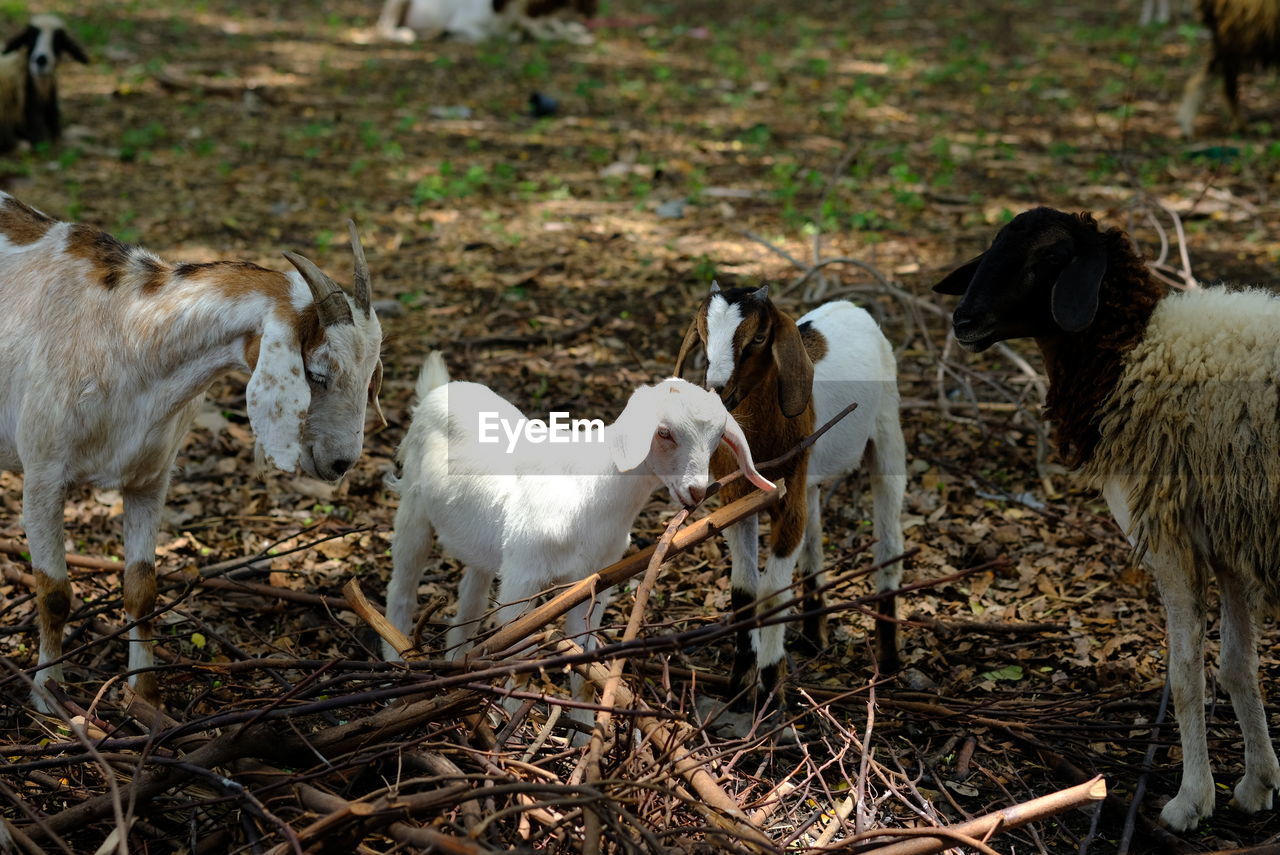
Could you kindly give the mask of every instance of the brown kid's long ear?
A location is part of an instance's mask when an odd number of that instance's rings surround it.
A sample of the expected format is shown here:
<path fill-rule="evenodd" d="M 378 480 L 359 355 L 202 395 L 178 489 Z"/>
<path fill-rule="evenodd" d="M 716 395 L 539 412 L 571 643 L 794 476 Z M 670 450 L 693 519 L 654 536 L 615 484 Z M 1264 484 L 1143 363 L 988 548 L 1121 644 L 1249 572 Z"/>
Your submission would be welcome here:
<path fill-rule="evenodd" d="M 812 393 L 814 369 L 797 326 L 790 318 L 774 312 L 774 334 L 772 353 L 778 376 L 778 395 L 783 414 L 786 418 L 794 418 L 804 411 L 809 403 Z"/>
<path fill-rule="evenodd" d="M 699 339 L 698 328 L 698 321 L 702 311 L 701 307 L 691 320 L 680 347 L 672 376 L 682 377 L 686 360 L 697 344 Z"/>
<path fill-rule="evenodd" d="M 986 253 L 984 252 L 955 270 L 933 286 L 932 290 L 936 293 L 955 296 L 961 296 L 965 294 L 975 275 L 979 266 L 984 259 Z"/>

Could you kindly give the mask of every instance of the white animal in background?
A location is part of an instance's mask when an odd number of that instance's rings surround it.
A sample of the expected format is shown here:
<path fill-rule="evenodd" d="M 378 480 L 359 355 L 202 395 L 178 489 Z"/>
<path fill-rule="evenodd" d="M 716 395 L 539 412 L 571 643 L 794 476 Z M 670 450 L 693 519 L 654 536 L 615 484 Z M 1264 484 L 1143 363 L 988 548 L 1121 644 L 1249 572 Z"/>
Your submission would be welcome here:
<path fill-rule="evenodd" d="M 474 43 L 504 35 L 524 35 L 541 40 L 559 40 L 586 45 L 595 41 L 578 17 L 590 18 L 597 13 L 598 0 L 386 0 L 375 28 L 378 35 L 387 40 L 410 43 L 420 38 L 429 39 L 445 35 L 463 42 Z"/>
<path fill-rule="evenodd" d="M 158 702 L 154 657 L 151 613 L 156 601 L 155 549 L 158 526 L 174 460 L 205 392 L 215 380 L 236 368 L 252 371 L 246 391 L 247 413 L 261 450 L 277 467 L 327 480 L 340 479 L 361 453 L 367 404 L 375 404 L 381 377 L 379 322 L 370 304 L 369 275 L 354 225 L 355 287 L 350 297 L 304 256 L 285 253 L 298 272 L 283 274 L 243 262 L 172 264 L 90 226 L 56 221 L 6 194 L 0 194 L 0 468 L 23 473 L 23 519 L 35 576 L 40 639 L 35 701 L 42 710 L 51 709 L 44 682 L 62 679 L 62 638 L 72 599 L 64 553 L 63 511 L 68 487 L 85 484 L 122 492 L 124 512 L 124 607 L 129 620 L 129 682 L 148 699 Z"/>

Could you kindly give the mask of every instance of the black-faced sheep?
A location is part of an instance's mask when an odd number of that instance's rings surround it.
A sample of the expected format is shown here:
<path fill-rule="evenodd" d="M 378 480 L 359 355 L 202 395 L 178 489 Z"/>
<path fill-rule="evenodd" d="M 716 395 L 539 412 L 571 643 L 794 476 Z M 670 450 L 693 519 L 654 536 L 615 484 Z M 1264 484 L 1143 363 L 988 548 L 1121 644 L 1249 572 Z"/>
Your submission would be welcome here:
<path fill-rule="evenodd" d="M 1194 121 L 1212 76 L 1221 76 L 1234 128 L 1242 128 L 1242 121 L 1238 92 L 1238 80 L 1240 73 L 1257 68 L 1273 67 L 1280 63 L 1280 0 L 1199 0 L 1199 8 L 1202 18 L 1212 37 L 1211 53 L 1201 69 L 1188 81 L 1178 113 L 1178 121 L 1183 134 L 1189 138 L 1192 134 Z"/>
<path fill-rule="evenodd" d="M 1041 348 L 1050 382 L 1046 415 L 1056 423 L 1059 450 L 1066 461 L 1102 491 L 1117 521 L 1153 574 L 1166 609 L 1171 692 L 1181 732 L 1184 769 L 1179 793 L 1162 808 L 1161 820 L 1176 831 L 1190 829 L 1214 810 L 1214 786 L 1206 742 L 1204 652 L 1207 587 L 1216 576 L 1221 598 L 1220 682 L 1229 692 L 1245 741 L 1245 774 L 1234 790 L 1234 805 L 1249 813 L 1270 807 L 1280 776 L 1258 685 L 1257 626 L 1262 613 L 1280 603 L 1280 572 L 1273 566 L 1280 551 L 1280 450 L 1280 300 L 1264 291 L 1206 288 L 1171 294 L 1153 279 L 1121 230 L 1101 231 L 1091 217 L 1041 208 L 1021 214 L 997 234 L 990 249 L 941 280 L 934 291 L 964 296 L 954 314 L 955 337 L 969 350 L 980 351 L 1001 340 L 1031 336 Z"/>
<path fill-rule="evenodd" d="M 0 151 L 10 149 L 21 139 L 33 144 L 58 139 L 61 133 L 61 120 L 57 89 L 56 70 L 58 61 L 66 55 L 82 63 L 89 62 L 86 53 L 69 35 L 63 21 L 54 15 L 35 15 L 22 32 L 9 40 L 0 56 Z"/>

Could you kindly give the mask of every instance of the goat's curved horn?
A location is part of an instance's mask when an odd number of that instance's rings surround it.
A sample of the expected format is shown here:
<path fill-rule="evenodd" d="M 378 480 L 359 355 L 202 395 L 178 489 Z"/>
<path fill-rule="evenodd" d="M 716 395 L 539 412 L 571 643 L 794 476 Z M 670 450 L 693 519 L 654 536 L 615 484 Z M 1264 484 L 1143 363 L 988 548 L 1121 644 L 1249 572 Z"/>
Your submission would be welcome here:
<path fill-rule="evenodd" d="M 357 306 L 367 317 L 370 313 L 371 297 L 370 275 L 365 255 L 356 225 L 352 219 L 348 222 L 352 252 L 354 256 L 354 299 Z"/>
<path fill-rule="evenodd" d="M 298 271 L 310 289 L 322 326 L 331 326 L 354 322 L 350 307 L 344 294 L 339 286 L 307 258 L 297 253 L 285 251 L 284 256 Z"/>

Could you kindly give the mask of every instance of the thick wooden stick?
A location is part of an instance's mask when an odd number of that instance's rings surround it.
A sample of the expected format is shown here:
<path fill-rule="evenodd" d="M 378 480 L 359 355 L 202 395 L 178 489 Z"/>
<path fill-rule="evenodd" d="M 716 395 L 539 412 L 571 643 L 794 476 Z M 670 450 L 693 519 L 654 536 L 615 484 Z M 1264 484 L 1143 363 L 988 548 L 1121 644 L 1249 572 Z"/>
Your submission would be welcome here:
<path fill-rule="evenodd" d="M 471 656 L 481 658 L 503 650 L 520 641 L 600 591 L 633 577 L 646 568 L 655 548 L 651 546 L 619 561 L 585 578 L 545 603 L 534 608 L 484 640 L 471 652 Z M 683 529 L 672 538 L 667 554 L 668 559 L 684 552 L 741 520 L 771 506 L 785 494 L 785 487 L 779 483 L 777 489 L 768 492 L 756 491 L 743 498 L 720 509 Z"/>
<path fill-rule="evenodd" d="M 990 835 L 1054 816 L 1067 810 L 1104 799 L 1107 792 L 1106 782 L 1100 775 L 1085 783 L 997 811 L 972 820 L 947 827 L 943 832 L 984 840 Z M 955 838 L 951 836 L 932 836 L 928 828 L 897 830 L 910 834 L 912 839 L 900 840 L 866 851 L 870 855 L 933 855 L 955 846 Z M 847 839 L 838 845 L 842 847 L 886 835 L 885 830 L 867 832 Z"/>

